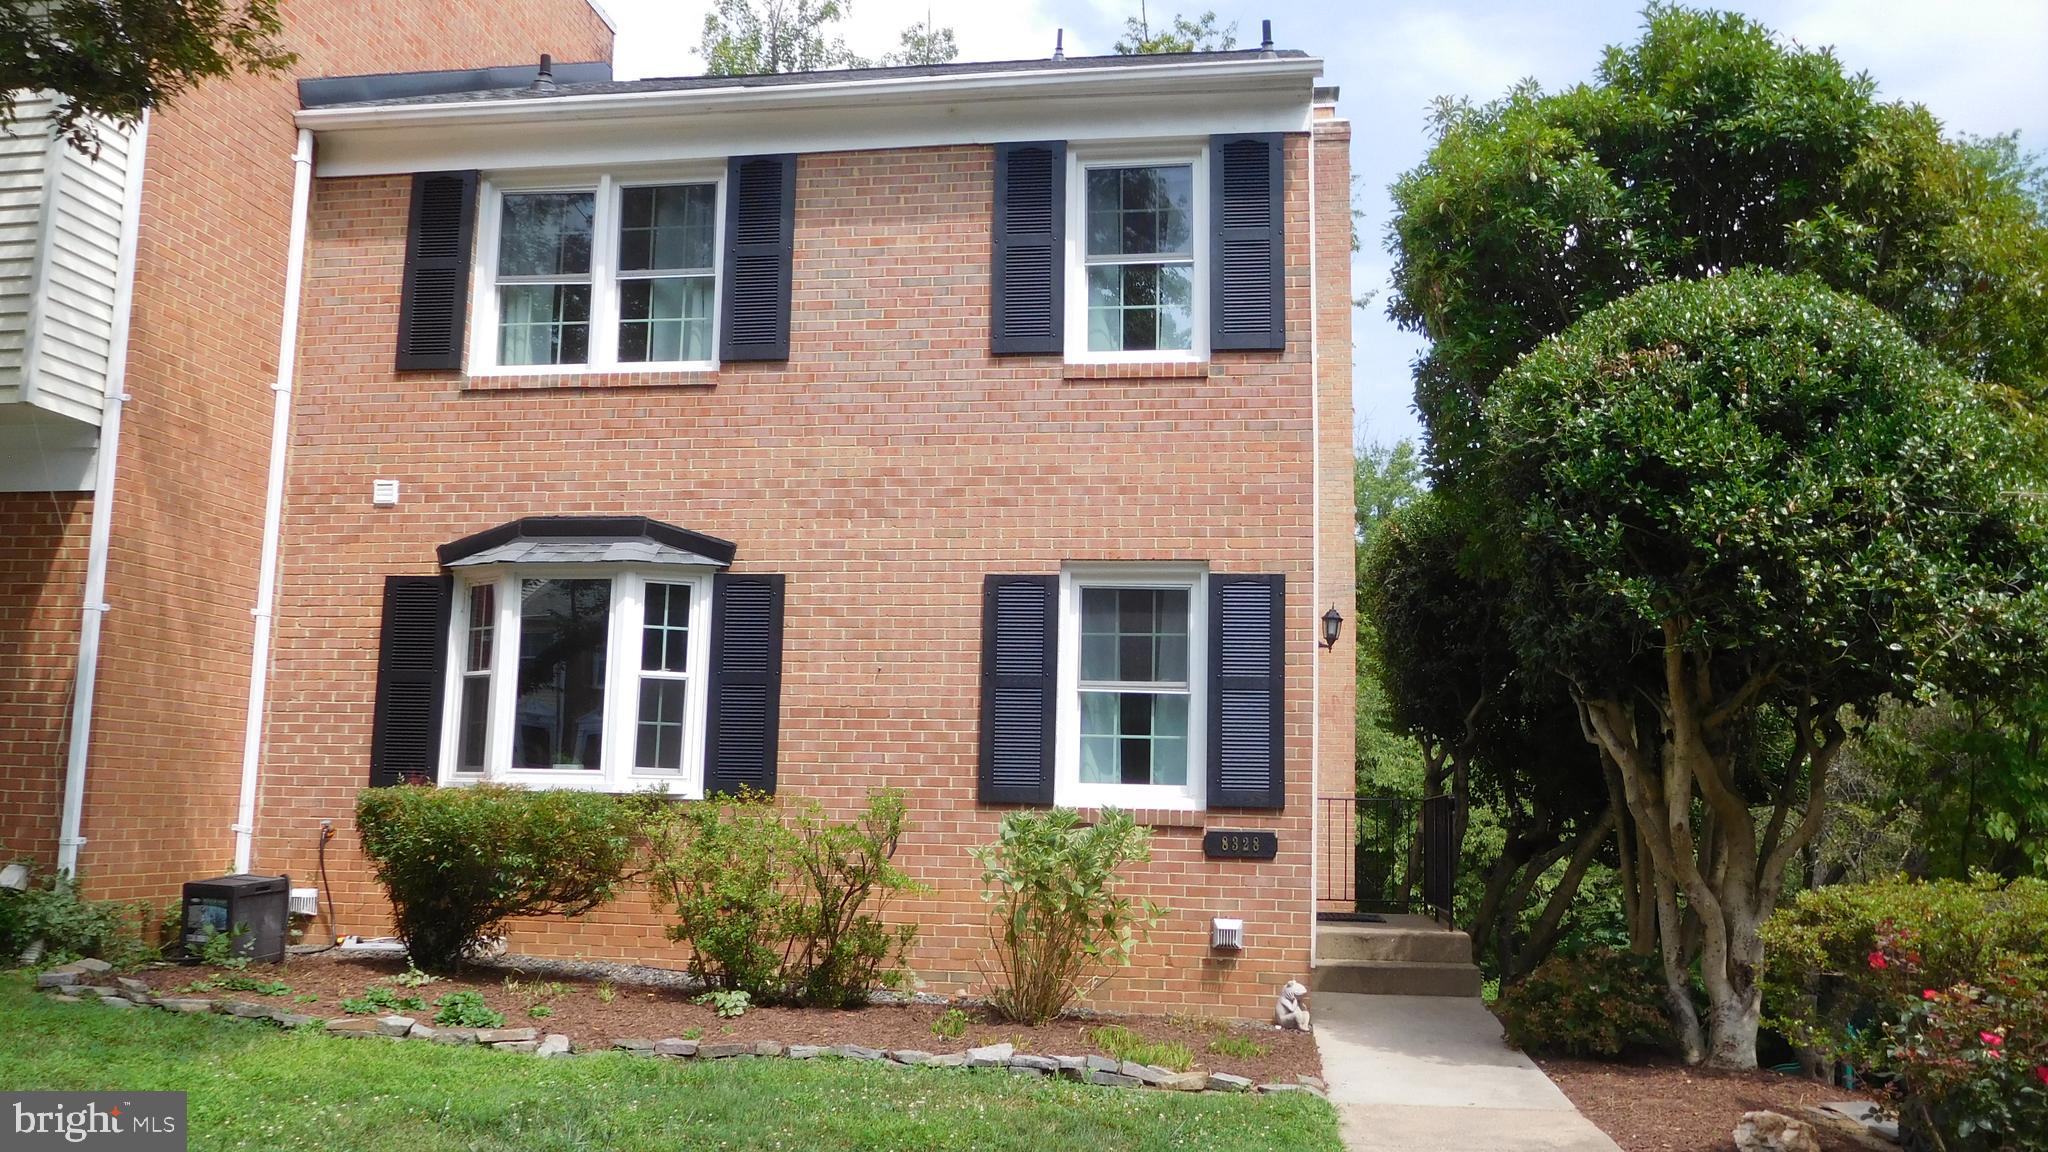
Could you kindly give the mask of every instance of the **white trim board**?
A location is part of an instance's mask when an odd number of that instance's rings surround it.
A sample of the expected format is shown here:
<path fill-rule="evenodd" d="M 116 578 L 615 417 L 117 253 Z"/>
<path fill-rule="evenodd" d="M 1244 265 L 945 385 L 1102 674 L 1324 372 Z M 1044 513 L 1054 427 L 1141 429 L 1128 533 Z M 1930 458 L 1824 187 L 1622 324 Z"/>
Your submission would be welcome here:
<path fill-rule="evenodd" d="M 788 103 L 704 109 L 655 105 L 588 118 L 544 101 L 521 101 L 522 116 L 457 120 L 329 121 L 322 109 L 301 113 L 300 122 L 319 133 L 317 176 L 342 177 L 465 169 L 491 170 L 610 167 L 786 152 L 821 153 L 991 143 L 1013 140 L 1126 141 L 1202 137 L 1217 133 L 1305 132 L 1311 123 L 1310 81 L 1305 77 L 1262 78 L 1259 84 L 1225 90 L 1128 94 L 1111 90 L 1088 95 L 942 101 L 877 99 L 853 105 L 810 106 Z"/>

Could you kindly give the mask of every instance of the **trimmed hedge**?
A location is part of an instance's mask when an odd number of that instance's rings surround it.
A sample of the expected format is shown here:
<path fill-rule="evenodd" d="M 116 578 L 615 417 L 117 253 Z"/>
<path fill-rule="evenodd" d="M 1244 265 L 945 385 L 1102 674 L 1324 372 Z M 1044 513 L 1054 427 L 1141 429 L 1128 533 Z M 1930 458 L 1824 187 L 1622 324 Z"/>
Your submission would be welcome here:
<path fill-rule="evenodd" d="M 392 903 L 398 931 L 416 965 L 430 970 L 454 967 L 510 918 L 546 915 L 579 916 L 610 902 L 630 873 L 641 845 L 643 824 L 662 801 L 655 793 L 626 796 L 562 790 L 529 791 L 499 784 L 453 788 L 391 787 L 364 790 L 357 799 L 356 819 L 363 847 Z"/>

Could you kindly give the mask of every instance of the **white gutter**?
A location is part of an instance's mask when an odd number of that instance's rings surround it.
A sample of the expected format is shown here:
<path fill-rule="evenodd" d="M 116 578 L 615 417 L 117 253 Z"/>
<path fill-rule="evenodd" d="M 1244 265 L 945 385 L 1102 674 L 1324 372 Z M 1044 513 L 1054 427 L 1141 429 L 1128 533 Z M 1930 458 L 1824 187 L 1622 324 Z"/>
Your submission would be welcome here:
<path fill-rule="evenodd" d="M 1072 95 L 1179 94 L 1215 90 L 1216 82 L 1236 80 L 1309 81 L 1323 74 L 1323 61 L 1316 57 L 1281 57 L 1109 67 L 1048 69 L 692 88 L 393 104 L 373 104 L 306 109 L 297 113 L 297 124 L 318 130 L 409 125 L 472 124 L 501 120 L 602 118 L 637 115 L 690 114 L 734 108 L 754 109 L 767 106 L 866 103 L 896 96 L 921 102 Z"/>
<path fill-rule="evenodd" d="M 1312 480 L 1311 489 L 1312 597 L 1306 614 L 1314 621 L 1313 600 L 1321 598 L 1321 507 L 1319 305 L 1320 284 L 1316 254 L 1320 239 L 1318 232 L 1320 217 L 1317 202 L 1315 121 L 1312 114 L 1307 140 L 1310 219 L 1309 236 Z M 1320 620 L 1311 626 L 1314 643 L 1311 668 L 1311 771 L 1310 778 L 1311 852 L 1308 903 L 1309 965 L 1312 970 L 1317 964 L 1317 920 L 1320 874 L 1320 805 L 1318 801 L 1321 762 L 1320 683 L 1321 649 Z"/>
<path fill-rule="evenodd" d="M 103 402 L 90 521 L 88 559 L 59 829 L 57 865 L 61 874 L 76 875 L 80 850 L 86 842 L 81 833 L 102 622 L 106 611 L 106 578 L 123 412 L 126 401 L 125 378 L 150 114 L 145 109 L 129 147 L 124 175 L 123 231 L 119 242 L 108 367 L 103 385 Z"/>
<path fill-rule="evenodd" d="M 261 544 L 249 691 L 239 802 L 235 824 L 235 873 L 248 873 L 253 865 L 253 837 L 273 621 L 301 294 L 313 158 L 313 132 L 301 128 L 294 157 L 294 179 L 282 319 L 280 332 L 263 534 Z"/>

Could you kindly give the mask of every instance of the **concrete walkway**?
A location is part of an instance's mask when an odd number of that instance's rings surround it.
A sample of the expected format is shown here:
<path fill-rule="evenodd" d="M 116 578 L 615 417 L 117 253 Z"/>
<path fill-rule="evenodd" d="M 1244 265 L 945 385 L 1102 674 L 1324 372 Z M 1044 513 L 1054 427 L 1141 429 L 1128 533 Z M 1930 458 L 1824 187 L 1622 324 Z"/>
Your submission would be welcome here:
<path fill-rule="evenodd" d="M 1529 1059 L 1505 1045 L 1498 1022 L 1477 997 L 1376 996 L 1321 992 L 1312 997 L 1314 1031 L 1332 1103 L 1339 1109 L 1347 1149 L 1362 1152 L 1619 1152 L 1616 1144 L 1576 1110 L 1570 1101 Z"/>

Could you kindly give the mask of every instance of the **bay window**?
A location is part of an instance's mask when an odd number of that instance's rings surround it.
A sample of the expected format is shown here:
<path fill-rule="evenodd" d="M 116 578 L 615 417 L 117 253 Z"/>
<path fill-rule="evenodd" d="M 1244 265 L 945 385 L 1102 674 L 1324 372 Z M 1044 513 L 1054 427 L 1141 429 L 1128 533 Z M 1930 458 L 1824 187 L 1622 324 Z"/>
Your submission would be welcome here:
<path fill-rule="evenodd" d="M 707 171 L 701 179 L 639 179 L 600 175 L 584 181 L 535 182 L 514 176 L 486 183 L 483 195 L 483 242 L 478 245 L 477 280 L 490 288 L 477 294 L 473 371 L 636 370 L 646 368 L 708 368 L 715 365 L 722 177 Z"/>
<path fill-rule="evenodd" d="M 536 786 L 629 790 L 661 784 L 681 796 L 701 796 L 710 574 L 681 565 L 634 568 L 582 565 L 492 566 L 462 573 L 451 626 L 449 714 L 443 741 L 444 782 L 485 779 Z"/>

